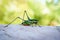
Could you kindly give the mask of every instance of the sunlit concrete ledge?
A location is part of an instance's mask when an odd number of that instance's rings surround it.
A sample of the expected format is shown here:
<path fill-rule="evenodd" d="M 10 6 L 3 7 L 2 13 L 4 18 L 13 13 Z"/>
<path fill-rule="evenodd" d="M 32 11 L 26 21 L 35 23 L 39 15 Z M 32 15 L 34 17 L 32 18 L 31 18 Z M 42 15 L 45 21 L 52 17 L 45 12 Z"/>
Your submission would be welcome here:
<path fill-rule="evenodd" d="M 32 28 L 32 26 L 28 26 L 18 25 L 14 25 L 12 24 L 7 27 L 4 27 L 5 25 L 0 24 L 0 40 L 60 40 L 60 26 L 55 27 L 57 26 L 52 27 L 54 26 L 45 26 L 37 27 L 33 26 Z"/>

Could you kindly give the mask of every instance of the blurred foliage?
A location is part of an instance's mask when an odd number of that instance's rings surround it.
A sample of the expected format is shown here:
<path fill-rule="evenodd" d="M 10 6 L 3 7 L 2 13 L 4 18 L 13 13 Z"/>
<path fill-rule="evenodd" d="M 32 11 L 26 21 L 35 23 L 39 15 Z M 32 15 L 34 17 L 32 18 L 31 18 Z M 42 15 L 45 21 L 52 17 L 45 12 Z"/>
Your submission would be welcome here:
<path fill-rule="evenodd" d="M 7 24 L 11 22 L 13 19 L 14 21 L 14 18 L 18 17 L 18 16 L 22 18 L 23 18 L 24 10 L 26 10 L 30 18 L 34 18 L 39 20 L 38 23 L 38 25 L 42 25 L 46 26 L 44 25 L 55 26 L 60 25 L 60 0 L 0 0 L 0 24 Z M 23 20 L 17 19 L 16 21 L 11 24 L 20 24 L 22 21 Z M 27 19 L 26 15 L 25 18 L 26 19 Z"/>
<path fill-rule="evenodd" d="M 57 25 L 60 25 L 60 22 L 57 22 L 60 21 L 60 19 L 59 18 L 60 16 L 59 15 L 60 15 L 60 12 L 59 11 L 60 11 L 60 0 L 50 0 L 51 1 L 47 0 L 45 1 L 45 3 L 43 2 L 44 0 L 37 0 L 37 1 L 36 0 L 35 1 L 33 0 L 33 1 L 32 0 L 28 0 L 28 4 L 30 8 L 34 11 L 34 17 L 40 21 L 38 23 L 39 23 L 39 25 L 52 25 L 52 26 L 55 26 L 55 25 L 57 26 Z M 40 11 L 44 10 L 43 12 Z M 43 13 L 45 13 L 44 15 Z M 41 3 L 42 2 L 42 4 Z M 49 9 L 47 10 L 47 9 Z M 48 10 L 50 10 L 48 11 Z M 51 11 L 49 12 L 49 11 Z M 44 4 L 43 3 L 44 3 Z M 46 9 L 45 8 L 46 8 Z M 45 9 L 45 10 L 44 9 Z"/>

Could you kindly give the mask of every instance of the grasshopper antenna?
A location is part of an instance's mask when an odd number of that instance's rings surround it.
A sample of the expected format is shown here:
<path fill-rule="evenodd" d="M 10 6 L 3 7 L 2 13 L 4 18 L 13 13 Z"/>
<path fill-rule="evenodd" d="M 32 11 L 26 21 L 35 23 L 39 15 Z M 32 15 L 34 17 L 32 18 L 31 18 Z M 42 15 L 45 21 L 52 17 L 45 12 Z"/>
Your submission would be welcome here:
<path fill-rule="evenodd" d="M 14 20 L 4 27 L 8 27 L 8 25 L 10 25 L 12 23 L 18 18 L 24 21 L 25 21 L 25 20 L 19 17 L 16 17 Z"/>
<path fill-rule="evenodd" d="M 24 14 L 26 13 L 28 20 L 30 20 L 30 19 L 26 11 L 25 9 Z"/>

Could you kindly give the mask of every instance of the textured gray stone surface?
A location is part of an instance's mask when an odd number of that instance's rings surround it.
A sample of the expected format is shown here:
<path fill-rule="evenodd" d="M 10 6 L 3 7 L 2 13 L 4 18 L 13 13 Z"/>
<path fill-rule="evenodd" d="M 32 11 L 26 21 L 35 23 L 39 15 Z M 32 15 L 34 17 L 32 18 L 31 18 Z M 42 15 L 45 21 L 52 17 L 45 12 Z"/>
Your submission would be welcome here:
<path fill-rule="evenodd" d="M 16 25 L 9 25 L 9 26 L 5 28 L 4 25 L 0 25 L 0 40 L 60 40 L 60 27 L 58 26 L 59 27 L 46 26 L 42 27 L 44 26 L 40 27 L 34 27 L 28 26 Z M 4 30 L 4 31 L 3 32 L 3 30 Z"/>

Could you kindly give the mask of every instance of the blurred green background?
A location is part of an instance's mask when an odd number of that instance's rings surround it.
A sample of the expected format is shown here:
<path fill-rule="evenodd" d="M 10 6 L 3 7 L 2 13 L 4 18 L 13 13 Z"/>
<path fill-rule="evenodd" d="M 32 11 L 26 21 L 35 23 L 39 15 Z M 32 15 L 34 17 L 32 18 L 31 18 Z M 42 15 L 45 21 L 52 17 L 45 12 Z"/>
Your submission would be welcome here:
<path fill-rule="evenodd" d="M 17 17 L 19 17 L 23 18 L 24 10 L 26 10 L 30 18 L 34 18 L 40 20 L 38 21 L 38 25 L 48 26 L 46 25 L 53 26 L 60 26 L 60 0 L 0 0 L 0 24 L 8 24 L 9 23 Z M 18 24 L 22 23 L 22 20 L 18 19 L 11 24 Z M 26 14 L 24 19 L 27 19 Z"/>

